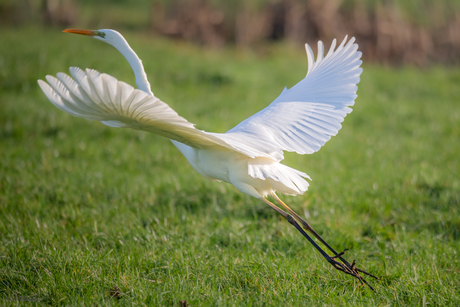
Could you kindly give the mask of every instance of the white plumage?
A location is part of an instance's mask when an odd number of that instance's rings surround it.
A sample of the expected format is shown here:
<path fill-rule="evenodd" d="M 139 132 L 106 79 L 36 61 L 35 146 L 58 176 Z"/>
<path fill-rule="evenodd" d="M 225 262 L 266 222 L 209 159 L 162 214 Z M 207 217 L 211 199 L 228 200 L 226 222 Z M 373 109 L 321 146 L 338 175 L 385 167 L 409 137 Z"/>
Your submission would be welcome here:
<path fill-rule="evenodd" d="M 141 61 L 123 37 L 114 30 L 69 30 L 63 31 L 91 36 L 112 45 L 126 58 L 135 73 L 137 89 L 111 76 L 89 69 L 70 68 L 71 77 L 63 73 L 46 77 L 47 82 L 38 80 L 40 87 L 51 102 L 60 109 L 74 116 L 99 121 L 108 126 L 130 128 L 147 131 L 170 138 L 196 171 L 208 179 L 228 182 L 244 193 L 260 199 L 281 214 L 307 238 L 335 268 L 359 279 L 362 283 L 366 282 L 359 273 L 369 274 L 343 259 L 343 252 L 338 254 L 298 215 L 278 198 L 276 192 L 293 195 L 301 194 L 308 190 L 307 174 L 282 164 L 284 150 L 306 155 L 316 152 L 334 135 L 340 130 L 342 122 L 353 106 L 361 72 L 361 55 L 353 38 L 347 42 L 346 37 L 337 48 L 335 39 L 325 57 L 323 43 L 318 41 L 318 55 L 315 62 L 311 48 L 307 45 L 308 71 L 306 77 L 290 89 L 285 89 L 269 106 L 245 120 L 225 133 L 211 133 L 199 130 L 153 94 Z M 335 256 L 328 256 L 303 230 L 297 221 L 323 243 Z M 288 213 L 267 200 L 266 196 L 273 196 Z"/>
<path fill-rule="evenodd" d="M 285 89 L 269 106 L 245 120 L 226 133 L 209 133 L 195 128 L 193 124 L 177 114 L 173 109 L 152 94 L 135 88 L 107 74 L 103 74 L 91 69 L 82 70 L 75 67 L 70 68 L 71 77 L 63 73 L 58 73 L 56 77 L 46 76 L 47 83 L 39 79 L 39 84 L 46 96 L 55 106 L 71 115 L 91 120 L 97 120 L 111 127 L 125 127 L 152 132 L 171 139 L 195 169 L 208 179 L 230 182 L 243 192 L 259 198 L 279 192 L 294 195 L 304 193 L 308 188 L 308 175 L 279 163 L 283 158 L 283 151 L 289 151 L 301 154 L 308 154 L 318 151 L 341 127 L 341 123 L 354 103 L 361 72 L 361 55 L 353 38 L 347 42 L 346 37 L 336 50 L 334 40 L 328 53 L 324 58 L 322 42 L 318 43 L 318 56 L 316 62 L 310 47 L 306 45 L 308 61 L 308 72 L 305 78 L 290 89 Z M 134 52 L 128 45 L 128 54 L 124 54 L 127 58 L 135 56 Z M 105 32 L 107 37 L 111 32 L 100 30 Z M 111 29 L 115 35 L 121 35 Z M 137 78 L 136 83 L 143 83 Z M 120 41 L 127 44 L 124 39 Z"/>
<path fill-rule="evenodd" d="M 282 160 L 284 150 L 301 154 L 310 154 L 319 150 L 332 136 L 337 134 L 346 115 L 352 111 L 349 107 L 353 105 L 356 98 L 357 85 L 360 81 L 361 67 L 361 52 L 356 51 L 358 47 L 353 37 L 345 46 L 346 36 L 341 45 L 334 51 L 336 40 L 334 40 L 327 56 L 323 59 L 323 46 L 321 40 L 318 44 L 318 58 L 316 63 L 313 59 L 313 53 L 310 47 L 306 45 L 308 60 L 308 72 L 305 78 L 290 89 L 286 89 L 266 108 L 247 119 L 229 131 L 226 136 L 230 136 L 235 140 L 243 140 L 250 139 L 257 149 L 265 153 L 269 153 L 279 161 Z"/>

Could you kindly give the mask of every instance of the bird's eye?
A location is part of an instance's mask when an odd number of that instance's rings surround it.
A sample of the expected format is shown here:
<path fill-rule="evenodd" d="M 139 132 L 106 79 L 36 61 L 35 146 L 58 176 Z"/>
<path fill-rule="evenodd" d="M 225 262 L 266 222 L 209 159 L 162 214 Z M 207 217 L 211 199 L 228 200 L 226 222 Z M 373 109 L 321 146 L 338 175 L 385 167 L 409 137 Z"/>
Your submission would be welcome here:
<path fill-rule="evenodd" d="M 99 36 L 103 38 L 105 38 L 106 34 L 103 32 L 99 31 L 95 31 L 95 33 Z"/>

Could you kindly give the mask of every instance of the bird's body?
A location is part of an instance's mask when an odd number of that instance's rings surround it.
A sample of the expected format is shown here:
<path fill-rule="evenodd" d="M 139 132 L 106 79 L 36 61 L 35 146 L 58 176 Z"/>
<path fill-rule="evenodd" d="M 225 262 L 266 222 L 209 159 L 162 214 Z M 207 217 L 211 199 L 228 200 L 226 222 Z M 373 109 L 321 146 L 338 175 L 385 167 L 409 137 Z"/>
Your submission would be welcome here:
<path fill-rule="evenodd" d="M 308 187 L 308 183 L 303 178 L 306 174 L 291 168 L 278 162 L 262 157 L 251 158 L 243 154 L 224 150 L 197 149 L 173 140 L 173 143 L 181 152 L 196 171 L 207 179 L 227 182 L 233 185 L 242 192 L 254 197 L 259 198 L 267 196 L 272 196 L 277 192 L 285 194 L 294 195 L 303 193 Z"/>
<path fill-rule="evenodd" d="M 308 175 L 281 163 L 284 151 L 296 152 L 300 154 L 310 154 L 319 150 L 341 127 L 341 123 L 354 103 L 361 72 L 361 55 L 353 38 L 347 42 L 347 38 L 335 49 L 335 40 L 326 56 L 322 42 L 318 42 L 318 55 L 315 62 L 312 50 L 306 45 L 308 60 L 308 72 L 305 78 L 290 89 L 286 89 L 267 107 L 239 124 L 226 133 L 209 133 L 196 128 L 153 94 L 141 61 L 123 37 L 117 31 L 104 29 L 95 31 L 87 30 L 64 30 L 68 32 L 87 35 L 112 45 L 125 57 L 135 73 L 137 89 L 111 76 L 89 69 L 69 68 L 73 78 L 58 72 L 57 77 L 47 76 L 48 83 L 38 80 L 40 87 L 51 102 L 60 109 L 74 116 L 100 121 L 108 126 L 132 128 L 152 132 L 169 138 L 197 172 L 208 179 L 227 182 L 235 186 L 239 191 L 260 199 L 288 219 L 322 254 L 335 268 L 364 281 L 358 272 L 365 272 L 356 268 L 345 260 L 320 238 L 309 225 L 277 197 L 276 192 L 291 195 L 303 194 L 308 188 Z M 315 244 L 301 228 L 295 219 L 307 230 L 311 232 L 336 255 L 332 258 Z M 288 212 L 283 211 L 267 200 L 267 196 L 273 196 Z M 338 257 L 343 263 L 334 261 Z"/>

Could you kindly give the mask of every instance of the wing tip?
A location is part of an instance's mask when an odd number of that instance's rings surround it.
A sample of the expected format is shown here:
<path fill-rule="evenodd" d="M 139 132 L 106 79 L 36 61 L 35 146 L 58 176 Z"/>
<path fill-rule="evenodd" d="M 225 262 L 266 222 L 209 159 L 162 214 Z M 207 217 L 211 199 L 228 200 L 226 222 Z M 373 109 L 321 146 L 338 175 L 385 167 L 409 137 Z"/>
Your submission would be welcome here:
<path fill-rule="evenodd" d="M 44 87 L 45 83 L 47 86 L 47 83 L 41 79 L 38 79 L 37 81 L 38 85 L 42 88 L 43 85 Z"/>
<path fill-rule="evenodd" d="M 307 57 L 308 63 L 308 67 L 307 76 L 312 69 L 315 63 L 314 58 L 314 54 L 311 48 L 307 42 L 305 45 L 305 46 Z"/>

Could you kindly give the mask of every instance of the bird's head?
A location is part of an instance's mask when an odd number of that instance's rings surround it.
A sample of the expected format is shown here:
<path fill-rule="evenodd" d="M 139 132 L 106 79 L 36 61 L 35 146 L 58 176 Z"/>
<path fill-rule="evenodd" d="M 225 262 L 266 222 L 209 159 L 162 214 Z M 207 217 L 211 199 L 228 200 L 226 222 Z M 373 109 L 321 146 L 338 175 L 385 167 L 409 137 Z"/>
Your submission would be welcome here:
<path fill-rule="evenodd" d="M 67 29 L 62 32 L 78 34 L 92 37 L 96 39 L 112 45 L 116 44 L 118 42 L 123 41 L 125 40 L 122 35 L 118 32 L 114 30 L 108 29 L 91 30 L 73 29 Z"/>

